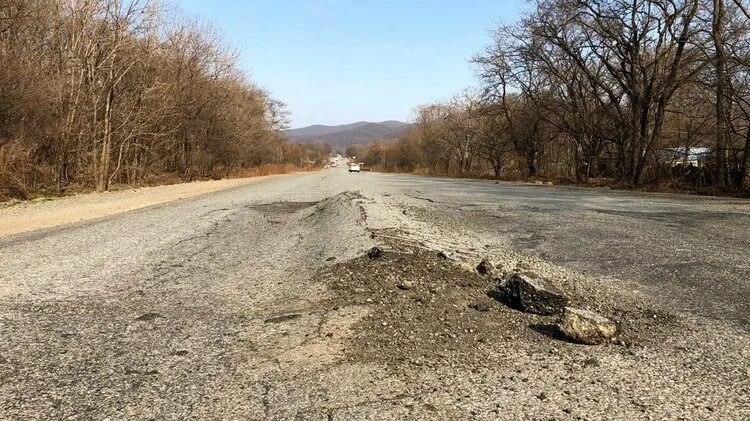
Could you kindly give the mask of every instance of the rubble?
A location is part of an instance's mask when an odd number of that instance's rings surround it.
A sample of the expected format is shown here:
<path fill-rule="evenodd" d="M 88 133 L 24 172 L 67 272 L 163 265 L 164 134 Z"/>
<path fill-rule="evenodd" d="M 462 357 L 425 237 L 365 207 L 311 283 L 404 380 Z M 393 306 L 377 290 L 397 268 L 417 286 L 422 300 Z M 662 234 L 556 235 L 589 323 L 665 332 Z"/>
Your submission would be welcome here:
<path fill-rule="evenodd" d="M 502 281 L 498 286 L 498 291 L 501 299 L 507 304 L 522 311 L 542 315 L 553 315 L 560 314 L 567 304 L 567 298 L 546 279 L 526 273 L 517 273 L 509 278 Z"/>
<path fill-rule="evenodd" d="M 475 302 L 471 304 L 470 303 L 469 307 L 479 312 L 488 312 L 492 309 L 491 308 L 489 304 L 484 302 Z"/>
<path fill-rule="evenodd" d="M 454 255 L 450 252 L 446 251 L 441 251 L 437 254 L 439 258 L 446 260 L 454 260 L 456 259 Z"/>
<path fill-rule="evenodd" d="M 480 262 L 476 268 L 477 272 L 481 275 L 493 275 L 496 271 L 496 267 L 489 259 L 485 258 L 480 261 Z"/>
<path fill-rule="evenodd" d="M 617 323 L 592 311 L 574 308 L 570 307 L 566 307 L 560 319 L 559 324 L 560 331 L 569 339 L 575 342 L 592 345 L 600 344 L 615 337 L 618 331 Z"/>
<path fill-rule="evenodd" d="M 400 279 L 397 284 L 397 287 L 402 290 L 410 290 L 414 288 L 415 286 L 413 282 L 412 281 Z"/>
<path fill-rule="evenodd" d="M 382 256 L 383 250 L 379 247 L 375 246 L 368 250 L 367 255 L 369 259 L 374 260 L 380 259 Z"/>

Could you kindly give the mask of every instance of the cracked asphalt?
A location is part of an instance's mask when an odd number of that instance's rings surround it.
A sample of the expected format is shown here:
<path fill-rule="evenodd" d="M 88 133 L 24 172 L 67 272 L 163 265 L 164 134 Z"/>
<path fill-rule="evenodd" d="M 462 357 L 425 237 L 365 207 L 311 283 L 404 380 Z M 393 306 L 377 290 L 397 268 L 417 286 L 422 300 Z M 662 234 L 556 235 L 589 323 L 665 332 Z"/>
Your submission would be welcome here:
<path fill-rule="evenodd" d="M 749 419 L 750 407 L 750 201 L 541 186 L 330 170 L 268 179 L 229 189 L 84 222 L 0 238 L 0 419 L 261 419 Z M 523 266 L 551 278 L 579 304 L 607 314 L 627 328 L 621 343 L 590 347 L 566 343 L 543 329 L 554 320 L 519 314 L 487 298 L 492 283 L 469 271 L 484 256 L 506 267 Z M 361 256 L 373 245 L 386 246 L 386 257 L 376 265 Z M 396 289 L 395 279 L 414 278 L 414 291 Z M 452 256 L 448 262 L 436 260 L 436 250 Z M 471 310 L 479 299 L 489 311 Z"/>

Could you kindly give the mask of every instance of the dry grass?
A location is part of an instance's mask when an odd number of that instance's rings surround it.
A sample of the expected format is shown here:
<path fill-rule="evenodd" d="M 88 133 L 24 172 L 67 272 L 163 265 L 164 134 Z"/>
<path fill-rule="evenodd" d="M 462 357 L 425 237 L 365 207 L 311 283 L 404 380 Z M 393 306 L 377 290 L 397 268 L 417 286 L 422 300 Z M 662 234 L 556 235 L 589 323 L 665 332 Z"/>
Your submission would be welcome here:
<path fill-rule="evenodd" d="M 26 186 L 26 176 L 30 171 L 32 166 L 28 155 L 18 142 L 11 141 L 4 144 L 0 143 L 0 202 L 16 198 L 19 199 L 26 199 L 30 198 L 29 192 Z"/>
<path fill-rule="evenodd" d="M 110 185 L 110 191 L 120 191 L 134 188 L 181 184 L 187 181 L 199 181 L 246 178 L 314 171 L 320 168 L 316 166 L 298 166 L 290 164 L 265 164 L 260 166 L 251 168 L 240 168 L 229 170 L 222 168 L 216 168 L 212 173 L 211 177 L 203 178 L 196 180 L 185 180 L 175 173 L 147 174 L 137 185 L 121 184 Z M 11 204 L 31 200 L 42 200 L 59 196 L 48 189 L 33 189 L 27 186 L 24 181 L 18 177 L 19 172 L 15 166 L 7 165 L 8 155 L 0 153 L 0 203 Z M 77 195 L 93 192 L 94 188 L 89 185 L 72 184 L 66 187 L 64 196 Z M 17 160 L 17 155 L 12 157 Z"/>

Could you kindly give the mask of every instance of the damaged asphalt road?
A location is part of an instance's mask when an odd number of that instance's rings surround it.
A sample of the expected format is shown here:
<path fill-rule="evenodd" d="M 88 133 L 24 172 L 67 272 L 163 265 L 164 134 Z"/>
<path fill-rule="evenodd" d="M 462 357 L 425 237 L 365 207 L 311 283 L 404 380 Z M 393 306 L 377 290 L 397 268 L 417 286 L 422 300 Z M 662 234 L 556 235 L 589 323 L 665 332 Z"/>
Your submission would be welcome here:
<path fill-rule="evenodd" d="M 750 417 L 750 205 L 747 201 L 628 193 L 333 171 L 269 179 L 246 186 L 79 224 L 0 239 L 0 419 L 458 419 L 746 419 Z M 472 270 L 485 256 L 504 272 L 525 271 L 550 279 L 576 307 L 591 309 L 616 321 L 623 332 L 616 340 L 596 347 L 567 342 L 555 327 L 556 317 L 519 312 L 494 298 L 495 280 Z M 365 255 L 376 244 L 384 251 L 375 259 Z"/>

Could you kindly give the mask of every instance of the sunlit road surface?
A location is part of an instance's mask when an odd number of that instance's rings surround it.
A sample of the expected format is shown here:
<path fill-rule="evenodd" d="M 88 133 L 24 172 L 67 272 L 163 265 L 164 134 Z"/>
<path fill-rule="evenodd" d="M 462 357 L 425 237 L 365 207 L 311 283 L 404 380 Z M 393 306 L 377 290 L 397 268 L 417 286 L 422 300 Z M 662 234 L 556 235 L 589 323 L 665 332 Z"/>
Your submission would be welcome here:
<path fill-rule="evenodd" d="M 590 416 L 610 409 L 611 418 L 651 417 L 664 418 L 690 412 L 700 418 L 741 419 L 742 395 L 748 396 L 747 350 L 750 316 L 750 201 L 721 199 L 367 173 L 348 173 L 344 164 L 337 169 L 262 180 L 239 187 L 84 222 L 4 237 L 0 244 L 0 419 L 383 419 L 489 419 Z M 407 367 L 352 360 L 349 355 L 359 324 L 376 312 L 376 302 L 347 307 L 327 307 L 335 294 L 315 275 L 326 268 L 354 259 L 379 242 L 382 232 L 396 232 L 415 243 L 425 236 L 424 248 L 444 248 L 467 258 L 513 252 L 596 279 L 622 279 L 622 288 L 686 320 L 679 327 L 699 320 L 694 335 L 721 342 L 731 335 L 733 357 L 712 357 L 725 369 L 699 386 L 680 378 L 644 392 L 625 373 L 618 379 L 606 374 L 648 366 L 627 360 L 627 354 L 615 347 L 591 348 L 535 337 L 502 356 L 491 349 L 494 339 L 482 342 L 486 353 L 507 359 L 506 364 L 459 367 L 435 361 Z M 598 354 L 598 369 L 588 373 L 556 360 L 533 362 L 539 346 L 562 348 L 544 355 L 578 361 Z M 653 370 L 687 370 L 674 361 L 694 361 L 709 344 L 699 344 L 696 352 L 666 362 Z"/>

